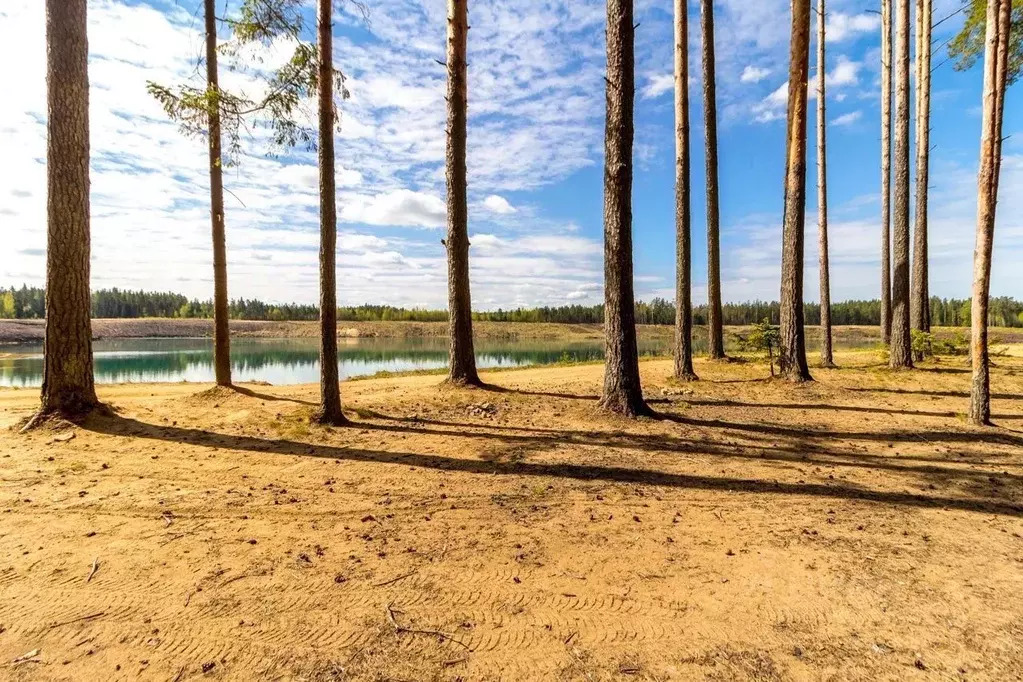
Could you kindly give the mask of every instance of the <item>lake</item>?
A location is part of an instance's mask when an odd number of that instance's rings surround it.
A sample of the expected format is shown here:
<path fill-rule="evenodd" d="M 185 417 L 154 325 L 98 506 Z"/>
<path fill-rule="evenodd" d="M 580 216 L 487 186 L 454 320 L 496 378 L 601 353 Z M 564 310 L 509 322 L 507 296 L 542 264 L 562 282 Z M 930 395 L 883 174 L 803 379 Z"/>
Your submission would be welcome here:
<path fill-rule="evenodd" d="M 210 382 L 214 381 L 212 340 L 207 338 L 144 338 L 99 340 L 93 343 L 96 381 L 102 383 L 141 382 Z M 277 385 L 319 382 L 318 338 L 270 339 L 234 338 L 231 347 L 233 378 L 236 382 L 262 381 Z M 342 379 L 379 373 L 439 369 L 447 366 L 448 348 L 445 338 L 340 338 L 339 343 L 339 366 Z M 561 361 L 587 361 L 603 359 L 602 341 L 573 342 L 534 340 L 478 340 L 475 346 L 478 365 L 481 369 L 549 364 Z M 0 357 L 0 387 L 26 387 L 42 385 L 42 345 L 19 345 L 0 346 L 0 351 L 10 357 Z M 671 350 L 665 342 L 640 341 L 639 346 L 642 355 L 665 354 Z"/>

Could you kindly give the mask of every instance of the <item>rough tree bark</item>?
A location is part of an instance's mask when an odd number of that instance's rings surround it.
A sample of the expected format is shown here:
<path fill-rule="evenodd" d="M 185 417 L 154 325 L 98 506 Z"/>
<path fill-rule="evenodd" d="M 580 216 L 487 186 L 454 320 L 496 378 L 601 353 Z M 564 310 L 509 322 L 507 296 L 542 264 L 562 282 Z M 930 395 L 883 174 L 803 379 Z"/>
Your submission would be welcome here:
<path fill-rule="evenodd" d="M 604 203 L 605 376 L 600 408 L 629 417 L 650 412 L 643 400 L 639 374 L 635 321 L 632 252 L 632 208 L 631 204 L 633 139 L 634 135 L 634 45 L 633 0 L 607 0 L 607 53 Z"/>
<path fill-rule="evenodd" d="M 339 381 L 337 331 L 336 274 L 336 213 L 333 84 L 332 31 L 332 0 L 317 0 L 318 97 L 320 220 L 320 405 L 314 417 L 320 423 L 338 425 L 347 423 L 342 411 Z"/>
<path fill-rule="evenodd" d="M 779 364 L 781 375 L 790 381 L 801 382 L 811 380 L 805 353 L 803 298 L 803 270 L 805 203 L 807 95 L 809 52 L 810 0 L 793 0 L 787 124 L 786 171 L 782 247 L 780 334 Z"/>
<path fill-rule="evenodd" d="M 231 372 L 229 318 L 227 283 L 226 245 L 222 173 L 221 128 L 219 102 L 209 110 L 208 142 L 211 208 L 212 239 L 214 268 L 214 366 L 217 385 L 229 387 L 232 383 Z M 219 93 L 218 74 L 215 0 L 205 0 L 205 45 L 207 73 L 207 87 L 210 92 Z"/>
<path fill-rule="evenodd" d="M 892 87 L 892 33 L 891 0 L 881 0 L 881 119 L 882 123 L 881 140 L 881 173 L 882 177 L 881 194 L 881 334 L 883 343 L 889 344 L 891 337 L 891 186 L 892 182 L 891 149 L 892 116 L 891 111 Z"/>
<path fill-rule="evenodd" d="M 447 136 L 446 159 L 447 211 L 447 237 L 445 243 L 447 252 L 449 317 L 450 363 L 448 382 L 460 385 L 482 385 L 477 373 L 474 353 L 470 289 L 466 159 L 467 79 L 466 51 L 468 26 L 467 0 L 448 0 L 447 89 Z"/>
<path fill-rule="evenodd" d="M 911 320 L 913 329 L 925 332 L 930 331 L 929 289 L 928 282 L 928 204 L 931 59 L 932 0 L 916 0 L 916 207 L 913 242 Z M 914 353 L 914 360 L 923 360 L 923 351 Z"/>
<path fill-rule="evenodd" d="M 1007 0 L 999 6 L 999 38 L 995 77 L 996 89 L 995 93 L 996 101 L 995 117 L 997 153 L 995 160 L 995 170 L 994 181 L 996 190 L 1000 181 L 1001 151 L 1003 140 L 1003 125 L 1004 101 L 1010 73 L 1009 54 L 1013 41 L 1012 31 L 1013 27 L 1013 0 Z"/>
<path fill-rule="evenodd" d="M 985 47 L 981 145 L 978 176 L 978 209 L 976 243 L 974 254 L 974 275 L 971 303 L 971 350 L 972 372 L 969 419 L 972 424 L 980 426 L 990 424 L 990 379 L 988 341 L 988 309 L 993 241 L 1001 155 L 1001 129 L 1008 61 L 1008 51 L 1010 20 L 1010 0 L 990 0 L 987 7 Z"/>
<path fill-rule="evenodd" d="M 688 13 L 687 0 L 674 0 L 675 21 L 674 26 L 674 52 L 676 183 L 676 317 L 675 332 L 674 377 L 681 381 L 692 381 L 698 378 L 693 367 L 691 282 L 692 278 L 691 245 L 691 210 L 689 96 L 688 81 Z"/>
<path fill-rule="evenodd" d="M 895 191 L 893 233 L 893 284 L 890 353 L 890 367 L 895 368 L 912 368 L 910 324 L 910 272 L 909 183 L 909 0 L 895 0 L 895 24 L 895 174 L 894 185 Z"/>
<path fill-rule="evenodd" d="M 94 384 L 90 313 L 89 93 L 86 0 L 46 0 L 48 118 L 47 123 L 47 273 L 45 299 L 46 314 L 43 379 L 39 417 L 57 413 L 73 416 L 89 411 L 98 404 Z"/>
<path fill-rule="evenodd" d="M 830 284 L 828 238 L 827 180 L 826 147 L 826 112 L 825 9 L 825 0 L 818 0 L 817 47 L 817 83 L 818 97 L 817 120 L 817 171 L 819 262 L 821 344 L 820 353 L 822 367 L 834 367 L 832 343 L 832 329 L 830 313 Z"/>
<path fill-rule="evenodd" d="M 705 141 L 708 264 L 708 316 L 709 354 L 712 359 L 721 359 L 725 357 L 724 347 L 721 293 L 719 227 L 718 159 L 716 116 L 716 90 L 713 0 L 701 0 L 702 55 Z"/>

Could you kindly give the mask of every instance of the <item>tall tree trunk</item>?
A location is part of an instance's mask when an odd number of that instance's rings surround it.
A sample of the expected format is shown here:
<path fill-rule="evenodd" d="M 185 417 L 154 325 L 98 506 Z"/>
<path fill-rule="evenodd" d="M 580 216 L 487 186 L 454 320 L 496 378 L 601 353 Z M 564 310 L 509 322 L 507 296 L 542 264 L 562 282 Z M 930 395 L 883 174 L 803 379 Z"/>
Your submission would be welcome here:
<path fill-rule="evenodd" d="M 1007 73 L 1010 20 L 1010 0 L 990 0 L 987 6 L 981 141 L 978 177 L 978 210 L 976 244 L 974 254 L 974 275 L 971 304 L 971 350 L 972 372 L 969 420 L 976 425 L 990 424 L 990 382 L 988 340 L 988 310 L 993 241 L 1001 156 L 1001 129 Z"/>
<path fill-rule="evenodd" d="M 891 338 L 891 186 L 892 182 L 891 151 L 892 114 L 891 110 L 892 88 L 892 31 L 891 0 L 881 0 L 881 119 L 882 123 L 881 140 L 881 172 L 882 176 L 881 197 L 881 323 L 880 321 L 882 342 L 889 345 Z"/>
<path fill-rule="evenodd" d="M 44 344 L 44 361 L 40 416 L 52 413 L 81 414 L 98 405 L 94 384 L 90 313 L 90 229 L 89 160 L 90 156 L 87 15 L 86 0 L 46 0 L 48 118 L 47 123 L 47 275 L 45 297 L 46 318 Z"/>
<path fill-rule="evenodd" d="M 827 180 L 826 145 L 826 114 L 825 7 L 825 0 L 818 0 L 817 47 L 817 80 L 818 98 L 817 121 L 817 173 L 819 253 L 820 305 L 820 320 L 822 337 L 820 351 L 822 367 L 832 367 L 834 363 L 832 344 L 832 331 L 830 311 L 830 284 L 828 238 Z"/>
<path fill-rule="evenodd" d="M 675 129 L 676 169 L 676 309 L 674 371 L 675 378 L 682 381 L 690 381 L 698 379 L 693 367 L 691 282 L 692 278 L 691 247 L 690 145 L 688 63 L 688 11 L 687 0 L 674 0 L 675 21 L 674 26 Z"/>
<path fill-rule="evenodd" d="M 332 0 L 317 0 L 318 94 L 320 221 L 320 383 L 321 402 L 314 419 L 324 424 L 341 425 L 346 422 L 341 405 L 338 365 L 336 284 L 336 212 L 333 85 L 332 30 Z"/>
<path fill-rule="evenodd" d="M 477 373 L 474 353 L 470 289 L 466 157 L 467 93 L 467 76 L 466 53 L 468 24 L 467 0 L 448 0 L 447 91 L 447 137 L 446 160 L 447 208 L 447 237 L 445 244 L 447 248 L 450 355 L 449 382 L 460 385 L 482 385 Z"/>
<path fill-rule="evenodd" d="M 895 368 L 912 368 L 910 329 L 910 278 L 909 173 L 909 0 L 895 0 L 896 15 L 895 22 L 895 109 L 895 191 L 893 231 L 893 291 L 890 350 L 890 367 Z"/>
<path fill-rule="evenodd" d="M 922 332 L 929 332 L 930 326 L 928 272 L 928 204 L 931 55 L 932 0 L 916 0 L 916 86 L 917 90 L 916 113 L 916 208 L 913 238 L 912 287 L 912 303 L 911 307 L 912 327 Z M 923 360 L 922 350 L 914 354 L 916 360 Z"/>
<path fill-rule="evenodd" d="M 995 123 L 997 135 L 996 141 L 997 147 L 994 181 L 996 190 L 1000 181 L 1001 151 L 1003 139 L 1002 135 L 1003 129 L 1004 100 L 1008 84 L 1009 54 L 1012 43 L 1012 31 L 1013 27 L 1012 18 L 1013 13 L 1012 0 L 1007 0 L 999 6 L 999 37 L 995 76 L 996 88 L 996 113 Z"/>
<path fill-rule="evenodd" d="M 807 92 L 809 53 L 810 0 L 792 0 L 792 17 L 787 128 L 785 195 L 783 219 L 779 366 L 782 376 L 791 381 L 800 382 L 811 380 L 805 353 L 803 294 L 803 274 L 806 162 Z"/>
<path fill-rule="evenodd" d="M 605 376 L 600 405 L 603 409 L 628 416 L 633 416 L 650 412 L 643 400 L 639 374 L 635 321 L 632 252 L 632 208 L 631 203 L 634 124 L 634 45 L 633 0 L 607 0 L 607 53 L 604 203 Z"/>
<path fill-rule="evenodd" d="M 701 0 L 702 52 L 705 142 L 707 222 L 708 276 L 708 316 L 709 354 L 712 359 L 720 359 L 725 357 L 724 347 L 721 290 L 719 227 L 718 158 L 717 131 L 713 0 Z"/>
<path fill-rule="evenodd" d="M 214 275 L 214 366 L 217 385 L 228 386 L 232 385 L 230 351 L 229 314 L 227 284 L 226 245 L 222 169 L 220 104 L 217 98 L 215 105 L 210 108 L 208 138 L 212 236 Z M 208 90 L 219 95 L 217 39 L 215 0 L 205 0 L 205 42 Z"/>

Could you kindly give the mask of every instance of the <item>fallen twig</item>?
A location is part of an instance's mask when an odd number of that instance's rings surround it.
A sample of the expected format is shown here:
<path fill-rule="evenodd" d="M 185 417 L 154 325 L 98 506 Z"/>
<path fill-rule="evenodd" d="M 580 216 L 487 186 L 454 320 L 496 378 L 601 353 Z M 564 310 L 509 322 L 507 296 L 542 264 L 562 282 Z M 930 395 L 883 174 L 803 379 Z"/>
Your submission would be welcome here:
<path fill-rule="evenodd" d="M 936 444 L 933 441 L 918 433 L 913 432 L 913 435 L 930 444 L 932 445 Z"/>
<path fill-rule="evenodd" d="M 218 585 L 217 587 L 223 587 L 229 584 L 245 578 L 258 576 L 266 574 L 264 573 L 245 573 L 229 578 Z"/>
<path fill-rule="evenodd" d="M 196 526 L 191 529 L 177 534 L 172 536 L 160 544 L 160 546 L 164 546 L 168 544 L 173 541 L 192 534 L 196 532 L 205 526 L 208 525 L 209 521 L 206 521 Z"/>
<path fill-rule="evenodd" d="M 23 663 L 32 662 L 42 662 L 37 658 L 40 653 L 40 649 L 37 648 L 12 660 L 10 664 L 12 667 Z"/>
<path fill-rule="evenodd" d="M 373 584 L 373 587 L 380 587 L 392 584 L 411 576 L 418 572 L 414 570 L 410 572 L 380 583 Z"/>
<path fill-rule="evenodd" d="M 87 583 L 89 583 L 96 573 L 98 569 L 99 565 L 98 556 L 94 558 L 91 570 L 87 578 Z"/>
<path fill-rule="evenodd" d="M 575 638 L 578 633 L 574 630 L 564 641 L 564 645 L 569 645 L 571 641 Z"/>
<path fill-rule="evenodd" d="M 27 433 L 33 429 L 47 417 L 41 412 L 36 412 L 20 430 L 19 433 L 23 434 Z"/>
<path fill-rule="evenodd" d="M 60 622 L 50 625 L 48 629 L 52 629 L 66 625 L 82 621 L 92 620 L 103 616 L 106 612 L 99 612 L 88 615 L 65 621 Z"/>
<path fill-rule="evenodd" d="M 458 645 L 471 652 L 472 650 L 468 645 L 450 635 L 440 631 L 409 628 L 398 624 L 394 616 L 394 611 L 391 604 L 388 604 L 386 608 L 387 617 L 397 635 L 403 633 L 435 636 Z"/>

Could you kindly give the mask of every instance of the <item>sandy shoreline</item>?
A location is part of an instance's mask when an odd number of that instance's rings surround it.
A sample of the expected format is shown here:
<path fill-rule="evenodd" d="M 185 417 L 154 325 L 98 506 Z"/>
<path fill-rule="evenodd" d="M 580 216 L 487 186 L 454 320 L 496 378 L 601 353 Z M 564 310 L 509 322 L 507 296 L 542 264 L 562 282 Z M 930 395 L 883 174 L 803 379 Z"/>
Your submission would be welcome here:
<path fill-rule="evenodd" d="M 134 338 L 204 338 L 213 336 L 212 320 L 194 319 L 139 318 L 135 319 L 93 319 L 93 339 Z M 601 326 L 593 324 L 566 324 L 478 322 L 473 326 L 476 338 L 501 339 L 514 339 L 519 338 L 581 340 L 601 338 Z M 363 337 L 400 338 L 442 337 L 447 334 L 447 324 L 443 322 L 338 322 L 338 337 L 357 338 Z M 317 321 L 282 322 L 247 320 L 231 320 L 230 325 L 232 336 L 240 338 L 310 338 L 319 336 L 319 326 Z M 44 320 L 0 320 L 0 344 L 42 342 L 44 333 Z M 648 327 L 643 333 L 653 338 L 670 336 L 671 327 Z"/>
<path fill-rule="evenodd" d="M 324 428 L 309 423 L 319 395 L 317 385 L 243 387 L 236 392 L 189 384 L 99 386 L 100 397 L 118 408 L 76 427 L 22 434 L 5 430 L 0 445 L 5 480 L 0 489 L 0 661 L 38 650 L 41 664 L 12 671 L 13 679 L 278 679 L 345 680 L 686 680 L 949 679 L 1020 679 L 1023 572 L 1023 359 L 999 358 L 992 370 L 994 429 L 971 429 L 959 417 L 968 402 L 969 374 L 955 359 L 925 363 L 914 372 L 891 372 L 870 352 L 838 352 L 839 369 L 812 368 L 817 382 L 802 387 L 767 379 L 766 364 L 695 361 L 701 381 L 682 387 L 670 384 L 671 361 L 641 362 L 644 388 L 658 416 L 636 420 L 612 419 L 595 408 L 603 371 L 599 364 L 481 373 L 491 389 L 451 389 L 433 375 L 346 382 L 343 395 L 352 428 Z M 38 406 L 38 390 L 0 390 L 0 429 L 16 424 Z"/>
<path fill-rule="evenodd" d="M 140 338 L 204 338 L 213 336 L 212 320 L 194 319 L 141 318 L 137 319 L 93 319 L 93 339 Z M 494 322 L 475 322 L 474 337 L 481 339 L 535 339 L 577 341 L 602 339 L 602 327 L 598 324 L 573 324 Z M 415 338 L 447 336 L 446 322 L 389 322 L 338 322 L 338 337 Z M 246 320 L 231 320 L 230 325 L 232 336 L 240 338 L 310 338 L 319 336 L 318 321 L 281 322 Z M 42 343 L 44 332 L 44 320 L 0 320 L 0 344 L 27 343 Z M 835 333 L 839 340 L 867 341 L 879 338 L 877 328 L 868 326 L 835 327 Z M 641 339 L 670 340 L 674 331 L 669 325 L 637 325 L 638 334 Z M 816 338 L 818 331 L 816 327 L 807 327 L 809 339 Z M 706 335 L 705 327 L 696 327 L 694 336 Z M 740 331 L 743 327 L 727 327 L 726 335 Z M 1019 341 L 1023 341 L 1023 330 L 1015 330 Z M 1000 330 L 1010 333 L 1014 330 Z"/>
<path fill-rule="evenodd" d="M 213 332 L 212 320 L 196 319 L 141 318 L 137 319 L 93 319 L 93 339 L 170 338 L 210 338 Z M 518 323 L 513 322 L 475 322 L 474 338 L 488 340 L 602 341 L 603 337 L 602 326 L 597 324 Z M 446 322 L 338 322 L 338 336 L 342 338 L 444 338 L 448 331 Z M 281 322 L 248 320 L 231 320 L 230 327 L 233 338 L 316 338 L 319 334 L 318 321 Z M 4 345 L 42 343 L 44 336 L 44 320 L 0 320 L 0 358 Z M 833 330 L 836 345 L 851 348 L 861 348 L 871 343 L 880 343 L 878 327 L 862 325 L 858 326 L 836 326 Z M 637 335 L 642 340 L 670 342 L 673 336 L 673 327 L 666 325 L 637 325 Z M 994 343 L 1023 343 L 1023 328 L 989 328 Z M 934 333 L 940 338 L 962 335 L 968 337 L 969 328 L 935 328 Z M 819 327 L 807 327 L 807 339 L 812 345 L 819 336 Z M 741 332 L 745 327 L 731 326 L 725 329 L 726 338 Z M 701 338 L 706 335 L 706 327 L 694 328 L 694 337 Z"/>

